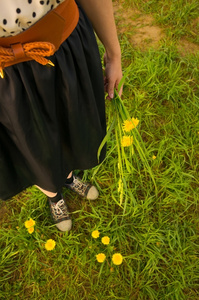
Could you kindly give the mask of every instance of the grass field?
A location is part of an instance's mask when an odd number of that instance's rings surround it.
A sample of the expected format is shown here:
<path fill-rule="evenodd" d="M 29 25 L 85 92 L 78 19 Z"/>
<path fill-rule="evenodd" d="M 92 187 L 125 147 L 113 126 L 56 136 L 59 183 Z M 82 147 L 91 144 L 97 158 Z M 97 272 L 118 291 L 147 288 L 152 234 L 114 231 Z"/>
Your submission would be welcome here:
<path fill-rule="evenodd" d="M 110 299 L 133 300 L 199 300 L 199 209 L 198 205 L 199 191 L 199 42 L 199 4 L 197 0 L 187 1 L 156 0 L 144 1 L 127 0 L 114 3 L 116 21 L 121 44 L 123 65 L 125 80 L 123 96 L 123 102 L 131 117 L 139 119 L 139 125 L 134 131 L 135 138 L 134 155 L 127 147 L 121 148 L 116 138 L 117 128 L 112 129 L 107 146 L 107 157 L 101 165 L 84 173 L 84 179 L 92 181 L 100 190 L 99 200 L 93 202 L 82 199 L 68 191 L 64 190 L 73 219 L 73 229 L 69 234 L 58 232 L 51 223 L 45 196 L 35 188 L 30 188 L 8 201 L 0 203 L 0 299 L 67 299 L 81 300 L 86 299 L 106 300 Z M 161 29 L 160 39 L 154 43 L 152 39 L 143 38 L 140 43 L 134 43 L 139 30 L 147 26 L 143 21 L 150 17 L 154 27 Z M 115 116 L 115 110 L 111 102 L 107 100 L 107 124 L 109 128 Z M 32 234 L 28 233 L 23 223 L 30 218 L 36 221 L 35 230 Z M 115 265 L 112 261 L 113 253 L 120 253 L 123 257 L 122 265 Z M 51 251 L 45 250 L 45 243 L 49 238 L 56 241 L 55 249 Z M 97 253 L 105 253 L 106 259 L 102 264 L 96 260 Z M 102 244 L 101 239 L 104 235 L 110 238 L 110 245 Z M 96 240 L 92 236 L 93 230 L 99 230 L 100 236 Z M 123 193 L 119 188 L 119 177 L 123 185 Z M 104 48 L 99 44 L 102 56 Z M 117 157 L 119 148 L 122 157 Z M 124 31 L 125 21 L 127 25 Z"/>

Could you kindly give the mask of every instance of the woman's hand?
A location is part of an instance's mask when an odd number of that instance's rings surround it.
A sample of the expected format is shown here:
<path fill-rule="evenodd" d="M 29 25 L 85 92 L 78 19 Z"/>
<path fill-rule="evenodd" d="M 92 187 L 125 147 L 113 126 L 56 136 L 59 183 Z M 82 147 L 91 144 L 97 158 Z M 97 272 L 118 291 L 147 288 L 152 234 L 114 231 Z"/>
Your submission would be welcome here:
<path fill-rule="evenodd" d="M 107 52 L 105 52 L 104 59 L 105 70 L 104 81 L 104 86 L 105 92 L 109 93 L 108 94 L 107 99 L 112 99 L 114 96 L 114 89 L 116 89 L 117 90 L 119 95 L 120 97 L 122 93 L 122 86 L 119 91 L 118 90 L 118 86 L 122 77 L 121 60 L 121 56 L 119 55 L 112 57 L 107 54 Z"/>

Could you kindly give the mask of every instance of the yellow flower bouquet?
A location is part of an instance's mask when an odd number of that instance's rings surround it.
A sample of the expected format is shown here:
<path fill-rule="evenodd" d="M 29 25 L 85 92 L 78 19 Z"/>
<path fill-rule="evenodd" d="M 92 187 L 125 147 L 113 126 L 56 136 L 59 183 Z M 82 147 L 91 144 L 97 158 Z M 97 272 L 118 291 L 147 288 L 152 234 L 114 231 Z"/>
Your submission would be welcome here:
<path fill-rule="evenodd" d="M 117 91 L 115 89 L 115 97 L 111 101 L 112 110 L 111 113 L 112 122 L 107 130 L 107 133 L 100 146 L 98 150 L 98 158 L 100 157 L 100 153 L 102 149 L 110 137 L 110 135 L 114 129 L 116 143 L 117 155 L 118 182 L 118 192 L 120 196 L 120 199 L 118 203 L 120 206 L 124 203 L 124 212 L 126 206 L 127 196 L 133 197 L 131 190 L 128 186 L 127 181 L 131 178 L 133 174 L 139 175 L 141 168 L 145 173 L 149 174 L 153 181 L 155 186 L 155 181 L 147 157 L 147 152 L 143 141 L 141 136 L 139 132 L 139 125 L 140 121 L 135 117 L 130 116 L 130 115 L 124 104 Z M 120 85 L 123 83 L 122 81 L 118 87 L 118 91 L 120 89 Z"/>

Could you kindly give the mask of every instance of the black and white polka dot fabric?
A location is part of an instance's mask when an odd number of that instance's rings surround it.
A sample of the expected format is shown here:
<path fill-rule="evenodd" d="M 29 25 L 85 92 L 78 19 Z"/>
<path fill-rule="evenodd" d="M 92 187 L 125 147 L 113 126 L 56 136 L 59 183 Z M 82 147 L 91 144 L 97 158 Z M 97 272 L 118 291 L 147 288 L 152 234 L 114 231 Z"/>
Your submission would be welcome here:
<path fill-rule="evenodd" d="M 14 36 L 25 30 L 36 22 L 42 17 L 49 11 L 57 7 L 60 3 L 65 0 L 46 0 L 42 1 L 38 0 L 0 0 L 0 37 Z"/>

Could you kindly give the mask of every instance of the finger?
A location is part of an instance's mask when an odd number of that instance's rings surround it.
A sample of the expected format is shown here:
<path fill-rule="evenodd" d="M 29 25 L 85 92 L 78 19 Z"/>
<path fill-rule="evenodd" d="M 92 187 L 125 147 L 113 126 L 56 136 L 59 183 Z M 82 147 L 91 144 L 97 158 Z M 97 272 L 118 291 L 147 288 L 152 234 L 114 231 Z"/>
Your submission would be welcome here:
<path fill-rule="evenodd" d="M 115 83 L 114 81 L 109 81 L 108 84 L 108 97 L 109 95 L 110 99 L 113 99 L 114 95 L 114 91 Z"/>

